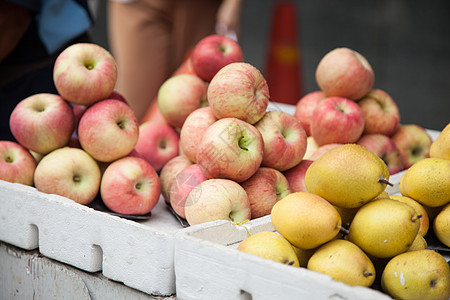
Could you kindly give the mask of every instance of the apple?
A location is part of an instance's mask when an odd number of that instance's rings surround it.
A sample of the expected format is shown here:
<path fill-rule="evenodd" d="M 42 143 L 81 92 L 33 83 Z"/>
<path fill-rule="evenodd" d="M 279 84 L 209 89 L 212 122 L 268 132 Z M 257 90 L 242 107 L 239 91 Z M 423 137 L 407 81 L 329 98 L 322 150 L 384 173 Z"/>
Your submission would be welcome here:
<path fill-rule="evenodd" d="M 186 200 L 185 207 L 185 213 L 186 219 L 190 225 L 196 225 L 201 223 L 219 220 L 228 220 L 232 222 L 243 222 L 251 218 L 251 209 L 247 194 L 241 185 L 232 180 L 226 179 L 207 179 L 195 187 L 189 194 Z"/>
<path fill-rule="evenodd" d="M 425 158 L 429 158 L 430 148 L 432 143 L 432 139 L 424 128 L 416 124 L 402 124 L 394 134 L 391 138 L 394 143 L 399 151 L 402 159 L 404 169 L 407 169 L 415 163 Z"/>
<path fill-rule="evenodd" d="M 329 97 L 336 96 L 347 98 L 353 100 L 358 100 L 362 98 L 371 91 L 374 83 L 374 71 L 366 58 L 361 54 L 354 50 L 344 47 L 340 47 L 332 50 L 322 57 L 317 66 L 315 74 L 316 81 L 321 90 Z"/>
<path fill-rule="evenodd" d="M 18 143 L 13 141 L 2 140 L 0 143 L 0 180 L 2 180 L 14 183 L 20 183 L 26 185 L 33 186 L 33 181 L 35 169 L 37 164 L 33 156 L 28 150 Z"/>
<path fill-rule="evenodd" d="M 63 50 L 58 56 L 54 64 L 53 79 L 56 89 L 61 96 L 68 101 L 74 104 L 79 104 L 89 106 L 99 101 L 107 98 L 113 91 L 116 84 L 118 72 L 114 57 L 105 49 L 98 45 L 90 43 L 78 43 L 70 46 Z"/>
<path fill-rule="evenodd" d="M 258 129 L 252 125 L 236 118 L 224 118 L 215 122 L 206 129 L 200 142 L 197 154 L 197 162 L 208 179 L 215 178 L 222 178 L 234 180 L 238 182 L 244 181 L 251 177 L 259 168 L 263 159 L 264 144 L 262 136 Z"/>
<path fill-rule="evenodd" d="M 264 146 L 264 152 L 262 166 L 273 168 L 279 171 L 283 171 L 291 168 L 298 164 L 302 160 L 307 148 L 307 136 L 299 120 L 292 115 L 281 111 L 274 110 L 266 112 L 266 113 L 261 120 L 254 124 L 255 126 L 260 132 L 263 138 Z"/>
<path fill-rule="evenodd" d="M 92 202 L 98 194 L 101 180 L 101 173 L 97 162 L 84 150 L 77 148 L 64 147 L 55 150 L 43 157 L 35 169 L 34 178 L 34 183 L 37 190 L 49 194 L 56 194 L 71 199 L 80 204 L 86 205 Z"/>
<path fill-rule="evenodd" d="M 392 136 L 398 128 L 400 123 L 400 113 L 397 105 L 389 94 L 380 89 L 373 89 L 363 98 L 357 102 L 363 112 L 365 121 L 365 125 L 363 134 L 382 134 L 388 136 Z"/>
<path fill-rule="evenodd" d="M 223 67 L 231 63 L 243 61 L 243 53 L 240 45 L 234 40 L 225 36 L 216 34 L 212 34 L 201 39 L 195 46 L 191 54 L 191 61 L 195 73 L 206 82 L 210 82 L 216 73 Z"/>
<path fill-rule="evenodd" d="M 308 159 L 314 161 L 321 157 L 323 154 L 330 150 L 339 146 L 344 145 L 340 143 L 330 143 L 332 144 L 327 144 L 320 146 L 310 155 Z"/>
<path fill-rule="evenodd" d="M 358 104 L 353 101 L 343 97 L 330 97 L 321 101 L 316 108 L 311 119 L 311 133 L 315 141 L 320 145 L 335 143 L 353 143 L 357 141 L 362 134 L 364 129 L 364 116 L 362 111 Z"/>
<path fill-rule="evenodd" d="M 20 101 L 13 110 L 10 116 L 9 123 L 12 134 L 19 143 L 26 148 L 41 154 L 46 154 L 56 149 L 67 145 L 75 128 L 75 117 L 70 104 L 58 95 L 47 93 L 39 93 L 28 97 Z"/>
<path fill-rule="evenodd" d="M 287 180 L 289 184 L 289 188 L 291 192 L 291 193 L 298 192 L 307 192 L 307 190 L 304 181 L 306 172 L 308 168 L 314 161 L 312 160 L 307 159 L 303 159 L 299 164 L 292 168 L 283 172 L 283 174 Z"/>
<path fill-rule="evenodd" d="M 165 123 L 153 121 L 146 121 L 139 126 L 139 137 L 134 149 L 148 162 L 149 162 L 156 171 L 160 171 L 167 162 L 179 154 L 179 135 L 174 128 Z"/>
<path fill-rule="evenodd" d="M 257 172 L 247 180 L 241 183 L 241 185 L 246 192 L 250 203 L 251 211 L 251 219 L 262 217 L 270 214 L 273 206 L 276 202 L 290 193 L 289 183 L 285 176 L 279 171 L 273 168 L 267 167 L 262 167 L 257 170 Z"/>
<path fill-rule="evenodd" d="M 196 162 L 196 158 L 198 146 L 205 130 L 217 120 L 212 110 L 209 106 L 199 108 L 191 113 L 186 119 L 180 131 L 180 140 L 179 140 L 181 149 L 186 156 L 194 163 Z"/>
<path fill-rule="evenodd" d="M 299 119 L 308 137 L 311 136 L 310 123 L 313 112 L 317 105 L 320 101 L 326 98 L 325 92 L 321 91 L 315 91 L 308 93 L 304 96 L 296 103 L 294 115 L 297 119 Z"/>
<path fill-rule="evenodd" d="M 307 144 L 306 151 L 304 155 L 303 159 L 309 159 L 314 152 L 320 147 L 317 143 L 312 136 L 308 136 L 307 139 Z"/>
<path fill-rule="evenodd" d="M 161 193 L 166 203 L 170 205 L 170 193 L 171 187 L 175 179 L 176 175 L 180 172 L 185 168 L 193 164 L 185 155 L 179 155 L 169 160 L 165 165 L 164 165 L 159 174 L 161 187 Z"/>
<path fill-rule="evenodd" d="M 130 107 L 125 103 L 119 100 L 111 99 L 107 99 L 96 103 L 88 108 L 81 118 L 78 127 L 78 135 L 79 141 L 83 149 L 99 161 L 106 162 L 111 162 L 117 159 L 128 155 L 134 148 L 138 140 L 139 134 L 139 125 L 136 116 Z"/>
<path fill-rule="evenodd" d="M 383 160 L 386 164 L 388 168 L 390 175 L 396 174 L 404 169 L 401 155 L 395 144 L 390 137 L 382 134 L 363 134 L 356 144 L 363 146 L 374 153 Z"/>
<path fill-rule="evenodd" d="M 110 99 L 114 99 L 119 100 L 127 104 L 129 104 L 125 97 L 121 93 L 116 90 L 113 90 L 109 96 L 105 99 L 103 100 Z"/>
<path fill-rule="evenodd" d="M 207 93 L 207 86 L 205 82 L 197 76 L 193 74 L 179 74 L 171 77 L 164 82 L 158 90 L 157 101 L 158 107 L 163 117 L 167 123 L 176 128 L 181 128 L 188 115 L 195 110 L 200 107 L 206 106 L 208 102 L 206 97 Z"/>
<path fill-rule="evenodd" d="M 170 203 L 173 209 L 181 218 L 185 218 L 185 203 L 188 196 L 192 189 L 203 181 L 207 180 L 198 164 L 192 164 L 184 169 L 176 175 L 175 179 L 171 185 L 170 194 Z"/>
<path fill-rule="evenodd" d="M 207 90 L 207 96 L 209 105 L 212 109 L 217 119 L 226 118 L 238 118 L 248 123 L 253 124 L 260 120 L 266 112 L 270 97 L 267 82 L 259 70 L 250 64 L 242 62 L 237 62 L 226 65 L 218 71 L 210 83 Z"/>
<path fill-rule="evenodd" d="M 145 160 L 141 158 L 127 156 L 114 161 L 105 170 L 101 180 L 100 193 L 103 202 L 111 211 L 122 214 L 139 215 L 143 215 L 149 213 L 157 204 L 160 194 L 160 181 L 158 175 L 152 166 Z"/>

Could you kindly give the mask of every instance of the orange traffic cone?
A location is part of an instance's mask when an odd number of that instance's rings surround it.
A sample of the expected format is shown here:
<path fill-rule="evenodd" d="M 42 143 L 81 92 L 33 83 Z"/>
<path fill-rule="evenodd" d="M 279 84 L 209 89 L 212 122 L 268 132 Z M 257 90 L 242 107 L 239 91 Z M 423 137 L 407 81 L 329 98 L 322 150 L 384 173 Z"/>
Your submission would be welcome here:
<path fill-rule="evenodd" d="M 273 13 L 270 36 L 270 41 L 266 64 L 265 77 L 268 83 L 271 97 L 271 101 L 295 105 L 303 94 L 303 77 L 301 71 L 301 60 L 300 49 L 298 41 L 296 6 L 293 1 L 280 1 L 275 4 Z"/>

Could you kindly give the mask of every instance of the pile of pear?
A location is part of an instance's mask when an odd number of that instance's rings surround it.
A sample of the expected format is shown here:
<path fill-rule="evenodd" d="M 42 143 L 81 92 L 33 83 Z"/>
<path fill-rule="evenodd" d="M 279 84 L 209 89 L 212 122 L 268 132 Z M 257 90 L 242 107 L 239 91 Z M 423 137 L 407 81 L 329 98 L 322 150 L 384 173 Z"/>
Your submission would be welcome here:
<path fill-rule="evenodd" d="M 379 290 L 396 299 L 450 299 L 450 267 L 444 255 L 437 251 L 428 248 L 427 236 L 431 230 L 443 245 L 450 248 L 450 124 L 448 124 L 431 146 L 430 157 L 417 162 L 402 175 L 399 185 L 400 194 L 390 195 L 384 190 L 390 183 L 388 170 L 384 161 L 367 149 L 356 144 L 345 144 L 329 151 L 311 164 L 305 175 L 306 192 L 291 193 L 277 202 L 271 212 L 271 219 L 275 232 L 264 231 L 252 234 L 239 244 L 238 250 L 295 267 L 305 268 L 328 275 L 334 279 L 352 286 L 362 286 Z"/>

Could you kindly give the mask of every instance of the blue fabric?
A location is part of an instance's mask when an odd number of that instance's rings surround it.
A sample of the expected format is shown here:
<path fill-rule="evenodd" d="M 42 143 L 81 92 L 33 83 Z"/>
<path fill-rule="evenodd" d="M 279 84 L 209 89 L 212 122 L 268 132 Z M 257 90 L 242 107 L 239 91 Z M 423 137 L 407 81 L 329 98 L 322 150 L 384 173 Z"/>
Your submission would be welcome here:
<path fill-rule="evenodd" d="M 42 0 L 42 5 L 41 12 L 36 16 L 38 24 L 38 33 L 48 53 L 51 54 L 60 48 L 66 43 L 89 29 L 91 25 L 91 20 L 86 10 L 76 2 L 72 0 Z"/>

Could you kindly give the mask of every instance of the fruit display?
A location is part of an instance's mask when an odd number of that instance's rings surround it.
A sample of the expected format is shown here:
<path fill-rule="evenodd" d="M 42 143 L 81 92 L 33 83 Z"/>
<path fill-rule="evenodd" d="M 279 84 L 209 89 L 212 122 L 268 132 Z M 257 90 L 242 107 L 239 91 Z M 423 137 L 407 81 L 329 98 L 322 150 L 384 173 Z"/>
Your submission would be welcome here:
<path fill-rule="evenodd" d="M 449 125 L 434 142 L 425 129 L 416 124 L 401 124 L 398 106 L 386 91 L 374 88 L 375 75 L 367 59 L 352 49 L 338 48 L 327 53 L 317 66 L 315 77 L 320 90 L 312 92 L 299 99 L 293 114 L 269 109 L 270 92 L 263 74 L 255 67 L 244 61 L 239 45 L 213 35 L 202 40 L 191 55 L 196 73 L 174 75 L 161 86 L 156 102 L 164 120 L 139 122 L 122 95 L 113 90 L 117 72 L 110 54 L 92 44 L 79 44 L 70 47 L 56 60 L 54 80 L 60 95 L 40 94 L 25 99 L 17 105 L 10 119 L 11 130 L 18 142 L 0 141 L 0 152 L 6 159 L 0 160 L 0 179 L 34 186 L 41 192 L 64 196 L 82 205 L 88 205 L 99 197 L 110 211 L 125 215 L 145 215 L 152 211 L 161 196 L 175 215 L 192 226 L 223 219 L 239 226 L 251 220 L 269 216 L 275 230 L 251 234 L 240 243 L 237 250 L 299 268 L 304 268 L 327 275 L 345 284 L 378 289 L 393 297 L 412 299 L 417 295 L 447 300 L 450 296 L 450 267 L 441 253 L 428 249 L 428 238 L 432 233 L 445 247 L 450 247 L 450 194 Z M 389 195 L 386 191 L 391 175 L 402 172 L 398 195 Z M 423 267 L 420 274 L 414 270 L 414 263 Z M 409 267 L 399 266 L 399 262 L 408 262 Z"/>
<path fill-rule="evenodd" d="M 113 212 L 127 215 L 144 215 L 149 213 L 157 203 L 161 193 L 161 185 L 157 171 L 168 161 L 178 154 L 178 133 L 171 127 L 144 123 L 141 128 L 135 115 L 123 95 L 114 90 L 118 72 L 114 58 L 107 50 L 95 44 L 87 43 L 80 43 L 67 47 L 57 58 L 54 65 L 54 82 L 59 94 L 39 93 L 22 100 L 17 104 L 10 116 L 10 129 L 17 142 L 0 141 L 2 157 L 0 179 L 33 186 L 40 192 L 63 196 L 83 205 L 88 205 L 98 198 Z M 146 138 L 145 151 L 140 149 L 139 136 Z M 149 155 L 152 159 L 146 160 Z"/>

